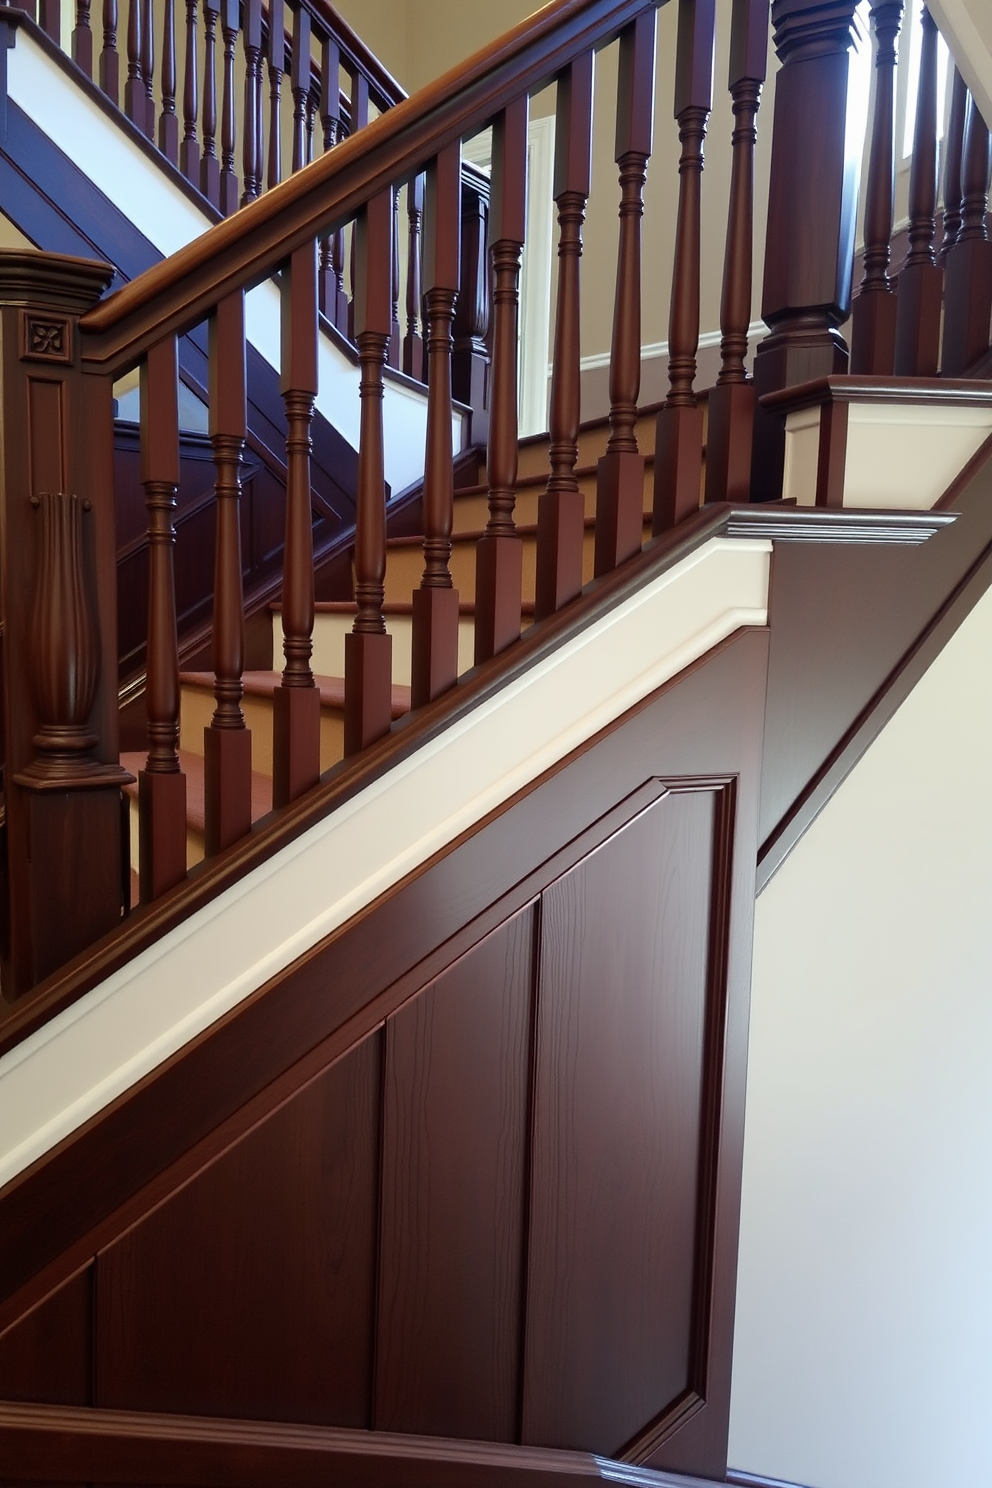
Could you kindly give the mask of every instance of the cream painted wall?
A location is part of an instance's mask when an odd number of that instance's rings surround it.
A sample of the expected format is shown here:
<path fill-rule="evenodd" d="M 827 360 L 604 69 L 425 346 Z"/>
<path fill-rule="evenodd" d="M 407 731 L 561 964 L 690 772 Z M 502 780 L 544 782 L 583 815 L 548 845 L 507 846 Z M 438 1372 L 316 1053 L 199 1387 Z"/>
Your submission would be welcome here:
<path fill-rule="evenodd" d="M 794 851 L 757 903 L 738 1301 L 731 1431 L 731 1462 L 742 1470 L 821 1488 L 983 1488 L 992 1482 L 992 895 L 992 666 L 992 592 L 986 595 Z"/>

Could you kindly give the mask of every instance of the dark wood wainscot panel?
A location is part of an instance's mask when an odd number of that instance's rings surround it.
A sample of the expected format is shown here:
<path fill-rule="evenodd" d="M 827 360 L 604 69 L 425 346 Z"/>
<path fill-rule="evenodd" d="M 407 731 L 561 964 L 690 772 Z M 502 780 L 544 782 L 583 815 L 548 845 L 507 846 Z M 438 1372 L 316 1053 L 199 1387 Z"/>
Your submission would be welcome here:
<path fill-rule="evenodd" d="M 725 1472 L 761 719 L 767 635 L 744 633 L 638 709 L 224 1021 L 118 1108 L 130 1125 L 109 1114 L 51 1160 L 50 1181 L 76 1148 L 56 1214 L 77 1213 L 88 1163 L 101 1161 L 105 1207 L 21 1293 L 24 1309 L 67 1280 L 61 1293 L 0 1337 L 0 1364 L 30 1356 L 30 1397 L 120 1409 L 224 1416 L 580 1449 L 719 1478 Z M 39 1221 L 0 1195 L 0 1258 L 13 1262 Z M 128 1193 L 121 1176 L 170 1140 L 171 1156 Z M 43 1322 L 48 1309 L 70 1308 L 69 1345 Z M 9 1286 L 0 1325 L 18 1317 Z M 153 1113 L 168 1094 L 172 1125 Z"/>

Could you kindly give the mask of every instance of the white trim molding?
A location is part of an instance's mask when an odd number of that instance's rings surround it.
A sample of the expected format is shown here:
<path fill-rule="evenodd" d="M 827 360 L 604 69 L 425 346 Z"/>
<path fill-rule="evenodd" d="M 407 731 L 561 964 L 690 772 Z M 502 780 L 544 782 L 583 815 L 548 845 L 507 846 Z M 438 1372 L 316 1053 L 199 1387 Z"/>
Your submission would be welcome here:
<path fill-rule="evenodd" d="M 739 628 L 766 625 L 771 542 L 713 538 L 546 656 L 170 932 L 0 1059 L 0 1187 L 9 1181 L 242 1001 L 428 860 Z"/>
<path fill-rule="evenodd" d="M 580 363 L 581 372 L 585 372 L 610 367 L 611 353 L 606 351 L 582 357 Z M 669 357 L 669 343 L 664 341 L 642 345 L 641 356 L 642 361 Z M 720 346 L 722 334 L 720 330 L 703 332 L 699 337 L 698 349 L 703 350 Z M 768 333 L 764 321 L 759 320 L 751 323 L 748 328 L 748 345 L 755 343 Z M 547 370 L 549 378 L 552 370 L 550 363 Z"/>

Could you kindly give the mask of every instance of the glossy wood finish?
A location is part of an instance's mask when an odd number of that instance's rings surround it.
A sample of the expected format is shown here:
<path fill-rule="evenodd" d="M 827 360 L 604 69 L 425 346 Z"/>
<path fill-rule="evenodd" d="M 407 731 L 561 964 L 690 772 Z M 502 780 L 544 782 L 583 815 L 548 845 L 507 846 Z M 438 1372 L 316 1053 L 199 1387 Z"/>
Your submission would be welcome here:
<path fill-rule="evenodd" d="M 102 14 L 103 20 L 103 44 L 101 50 L 99 64 L 99 83 L 102 90 L 115 106 L 119 103 L 119 68 L 120 60 L 117 48 L 117 29 L 118 11 L 117 0 L 103 0 Z"/>
<path fill-rule="evenodd" d="M 934 246 L 937 191 L 937 28 L 927 9 L 923 9 L 922 42 L 913 153 L 910 172 L 909 253 L 899 276 L 894 369 L 897 375 L 932 376 L 937 372 L 940 350 L 940 327 L 943 273 L 936 261 Z"/>
<path fill-rule="evenodd" d="M 361 425 L 354 569 L 357 614 L 345 648 L 345 753 L 357 753 L 389 731 L 391 724 L 391 637 L 387 634 L 382 610 L 386 556 L 386 535 L 383 424 L 383 371 L 386 361 L 391 323 L 393 194 L 390 188 L 371 201 L 360 216 L 354 233 L 356 271 L 354 305 L 354 329 L 361 362 Z"/>
<path fill-rule="evenodd" d="M 179 150 L 179 165 L 184 177 L 198 185 L 200 153 L 197 134 L 198 94 L 197 64 L 198 58 L 198 0 L 186 0 L 186 22 L 183 81 L 183 135 Z"/>
<path fill-rule="evenodd" d="M 18 1320 L 32 1282 L 13 1278 L 26 1259 L 50 1296 L 76 1247 L 98 1261 L 92 1336 L 97 1431 L 110 1426 L 106 1406 L 376 1427 L 377 1456 L 395 1449 L 388 1425 L 514 1443 L 530 1385 L 531 1318 L 631 1343 L 624 1390 L 592 1353 L 586 1364 L 602 1384 L 595 1434 L 605 1451 L 624 1416 L 647 1428 L 668 1403 L 667 1366 L 657 1367 L 658 1332 L 629 1310 L 638 1287 L 665 1299 L 668 1356 L 691 1354 L 698 1330 L 709 1340 L 699 1365 L 707 1402 L 667 1440 L 643 1447 L 717 1475 L 725 1463 L 758 755 L 766 637 L 744 634 L 656 696 L 237 1010 L 70 1142 L 73 1179 L 59 1183 L 59 1239 L 37 1201 L 40 1172 L 56 1180 L 57 1153 L 32 1174 L 0 1195 L 0 1328 Z M 586 1206 L 622 1130 L 627 1157 L 611 1169 L 611 1202 L 644 1220 L 667 1175 L 671 1180 L 666 1220 L 653 1251 L 600 1207 L 588 1244 L 602 1262 L 576 1312 L 566 1286 L 575 1238 L 541 1219 L 543 1171 L 559 1152 L 557 1188 Z M 102 1478 L 91 1456 L 74 1457 L 53 1421 L 37 1424 L 34 1462 Z M 619 969 L 625 1019 L 617 1020 L 614 981 L 596 973 L 604 958 Z M 104 1456 L 139 1482 L 154 1460 Z M 590 1083 L 589 1052 L 597 1032 L 611 1053 Z M 19 1462 L 15 1423 L 3 1418 L 5 1461 Z M 555 1030 L 585 1033 L 572 1062 Z M 553 1112 L 572 1094 L 574 1122 L 556 1126 Z M 165 1098 L 174 1119 L 162 1123 L 151 1108 Z M 96 1185 L 83 1152 L 100 1153 Z M 662 1121 L 626 1126 L 648 1108 Z M 255 1481 L 243 1455 L 239 1481 Z M 667 1081 L 647 1088 L 660 1066 Z"/>
<path fill-rule="evenodd" d="M 485 446 L 488 442 L 490 423 L 491 372 L 489 349 L 491 338 L 492 291 L 489 243 L 490 181 L 486 176 L 463 163 L 462 172 L 461 258 L 459 290 L 455 313 L 452 376 L 454 397 L 472 409 L 471 436 L 473 443 Z"/>
<path fill-rule="evenodd" d="M 387 1021 L 383 1126 L 382 1203 L 375 1402 L 375 1429 L 498 1441 L 517 1439 L 526 1190 L 534 960 L 538 917 L 534 903 L 508 920 Z"/>
<path fill-rule="evenodd" d="M 943 233 L 940 254 L 941 264 L 946 263 L 947 255 L 956 242 L 961 228 L 962 190 L 962 164 L 969 97 L 967 86 L 956 66 L 953 70 L 952 92 L 944 155 L 944 190 Z"/>
<path fill-rule="evenodd" d="M 200 164 L 200 190 L 213 206 L 220 208 L 220 166 L 216 151 L 217 99 L 216 88 L 216 30 L 219 11 L 219 0 L 203 0 L 204 48 L 204 73 L 202 127 L 203 148 Z"/>
<path fill-rule="evenodd" d="M 3 741 L 8 930 L 2 949 L 4 996 L 13 1001 L 121 919 L 120 788 L 132 779 L 119 766 L 114 666 L 114 541 L 110 388 L 80 370 L 78 318 L 111 281 L 110 265 L 28 251 L 6 253 L 0 263 L 0 323 L 4 398 L 2 523 L 5 536 L 1 557 L 4 680 Z M 76 431 L 82 427 L 92 435 L 85 455 Z"/>
<path fill-rule="evenodd" d="M 142 477 L 148 513 L 148 554 L 149 558 L 146 710 L 148 721 L 148 758 L 139 778 L 140 893 L 144 903 L 153 900 L 186 878 L 186 783 L 178 757 L 180 713 L 179 671 L 174 564 L 176 498 L 180 479 L 178 397 L 178 352 L 176 338 L 169 338 L 151 351 L 142 368 L 141 401 L 142 425 Z"/>
<path fill-rule="evenodd" d="M 207 855 L 222 852 L 251 828 L 251 737 L 241 707 L 244 654 L 244 627 L 239 503 L 241 494 L 240 470 L 246 431 L 246 378 L 243 294 L 238 293 L 221 302 L 210 324 L 210 435 L 216 469 L 216 525 L 213 642 L 214 695 L 217 702 L 211 723 L 204 731 L 206 825 L 205 840 Z"/>
<path fill-rule="evenodd" d="M 895 83 L 896 49 L 902 20 L 903 0 L 876 0 L 872 7 L 872 22 L 875 40 L 875 99 L 866 194 L 864 271 L 859 294 L 854 302 L 851 347 L 851 372 L 856 375 L 893 373 L 896 329 L 896 298 L 889 277 L 895 194 Z"/>
<path fill-rule="evenodd" d="M 424 203 L 424 176 L 418 175 L 407 187 L 408 244 L 406 306 L 406 330 L 403 340 L 402 366 L 405 373 L 418 380 L 424 380 L 424 341 L 421 322 L 423 292 L 422 277 L 422 243 L 421 238 Z"/>
<path fill-rule="evenodd" d="M 595 544 L 595 575 L 606 573 L 640 549 L 643 540 L 644 458 L 638 451 L 635 430 L 640 382 L 641 336 L 641 223 L 646 172 L 653 141 L 656 16 L 651 11 L 626 29 L 620 41 L 617 122 L 615 157 L 620 170 L 620 230 L 610 368 L 610 434 L 606 453 L 598 463 Z"/>
<path fill-rule="evenodd" d="M 522 548 L 513 517 L 517 471 L 517 364 L 520 265 L 525 234 L 527 163 L 528 101 L 525 97 L 504 111 L 494 124 L 490 231 L 494 281 L 493 300 L 494 329 L 491 402 L 487 464 L 489 516 L 485 533 L 477 546 L 475 657 L 477 664 L 502 651 L 520 636 L 520 607 L 522 576 Z"/>
<path fill-rule="evenodd" d="M 856 219 L 855 173 L 846 167 L 844 129 L 855 0 L 773 0 L 772 17 L 775 46 L 782 65 L 777 75 L 771 153 L 772 158 L 761 313 L 771 333 L 758 344 L 753 368 L 757 396 L 848 370 L 848 349 L 838 329 L 849 314 Z M 756 414 L 752 469 L 752 500 L 779 499 L 784 462 L 784 426 L 759 404 Z"/>
<path fill-rule="evenodd" d="M 715 0 L 680 0 L 675 102 L 681 148 L 678 203 L 669 328 L 669 393 L 657 419 L 655 449 L 653 530 L 656 535 L 679 522 L 699 507 L 702 473 L 703 419 L 694 391 L 699 326 L 701 195 L 703 145 L 712 98 L 713 55 L 715 31 Z"/>
<path fill-rule="evenodd" d="M 592 145 L 593 55 L 591 51 L 576 62 L 558 79 L 555 143 L 554 198 L 557 206 L 559 230 L 558 259 L 559 270 L 549 416 L 551 474 L 538 506 L 537 557 L 535 616 L 539 619 L 555 611 L 577 595 L 582 587 L 582 552 L 584 529 L 584 501 L 575 476 L 581 408 L 580 355 L 580 264 L 586 203 L 590 188 Z"/>
<path fill-rule="evenodd" d="M 158 124 L 158 143 L 161 151 L 170 164 L 178 165 L 178 120 L 176 112 L 176 76 L 175 0 L 166 0 L 163 19 L 163 39 L 161 77 L 161 94 L 162 106 Z"/>
<path fill-rule="evenodd" d="M 220 0 L 219 19 L 222 43 L 220 115 L 219 209 L 224 216 L 230 216 L 239 205 L 239 185 L 235 171 L 236 133 L 236 103 L 235 56 L 239 27 L 239 0 Z"/>
<path fill-rule="evenodd" d="M 736 0 L 733 15 L 729 85 L 734 113 L 732 174 L 721 306 L 721 371 L 708 399 L 705 500 L 748 501 L 750 494 L 752 441 L 755 406 L 754 388 L 745 371 L 751 310 L 754 173 L 757 115 L 766 68 L 768 37 L 768 0 Z"/>
<path fill-rule="evenodd" d="M 92 1406 L 93 1402 L 92 1340 L 93 1334 L 93 1265 L 87 1265 L 40 1302 L 24 1319 L 0 1335 L 0 1399 L 7 1401 L 38 1401 L 54 1405 Z"/>
<path fill-rule="evenodd" d="M 296 251 L 282 280 L 282 355 L 281 382 L 287 417 L 286 529 L 282 597 L 282 625 L 285 662 L 281 683 L 273 695 L 273 806 L 284 806 L 315 784 L 320 774 L 320 704 L 310 664 L 314 618 L 314 589 L 310 430 L 318 385 L 317 246 L 315 242 Z"/>
<path fill-rule="evenodd" d="M 452 365 L 453 348 L 452 325 L 460 274 L 461 171 L 459 146 L 452 146 L 438 156 L 428 169 L 426 183 L 424 278 L 428 368 L 428 407 L 423 500 L 424 570 L 420 585 L 413 595 L 411 679 L 413 707 L 418 707 L 441 695 L 457 681 L 459 605 L 458 591 L 453 587 L 449 566 L 453 517 Z"/>
<path fill-rule="evenodd" d="M 942 369 L 945 376 L 966 375 L 971 367 L 988 351 L 992 316 L 992 243 L 988 238 L 986 217 L 988 208 L 990 164 L 990 136 L 988 127 L 972 97 L 969 102 L 962 163 L 962 192 L 961 225 L 954 247 L 949 251 L 946 262 L 946 285 Z"/>
<path fill-rule="evenodd" d="M 244 104 L 242 114 L 242 130 L 243 190 L 241 200 L 242 205 L 256 199 L 263 187 L 261 94 L 262 82 L 261 50 L 262 46 L 262 0 L 245 0 L 242 34 L 244 62 Z"/>

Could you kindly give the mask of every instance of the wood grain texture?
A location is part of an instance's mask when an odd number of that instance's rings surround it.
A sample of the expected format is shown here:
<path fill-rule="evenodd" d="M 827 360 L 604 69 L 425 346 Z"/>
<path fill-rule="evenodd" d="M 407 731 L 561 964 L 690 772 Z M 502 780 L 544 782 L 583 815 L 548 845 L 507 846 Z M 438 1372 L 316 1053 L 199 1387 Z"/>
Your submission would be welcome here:
<path fill-rule="evenodd" d="M 0 1335 L 0 1399 L 8 1401 L 32 1401 L 53 1404 L 89 1406 L 93 1403 L 92 1381 L 93 1267 L 88 1266 L 43 1300 L 19 1322 Z"/>
<path fill-rule="evenodd" d="M 167 1410 L 363 1427 L 369 1425 L 381 1034 L 363 1041 L 136 1226 L 100 1254 L 97 1264 L 97 1402 L 114 1408 Z"/>
<path fill-rule="evenodd" d="M 516 1439 L 520 1336 L 532 991 L 536 908 L 533 904 L 510 918 L 387 1022 L 376 1402 L 376 1429 L 505 1441 Z"/>
<path fill-rule="evenodd" d="M 546 891 L 543 895 L 523 1425 L 523 1440 L 532 1445 L 586 1447 L 612 1456 L 690 1387 L 690 1353 L 712 853 L 713 796 L 705 792 L 664 796 Z"/>

